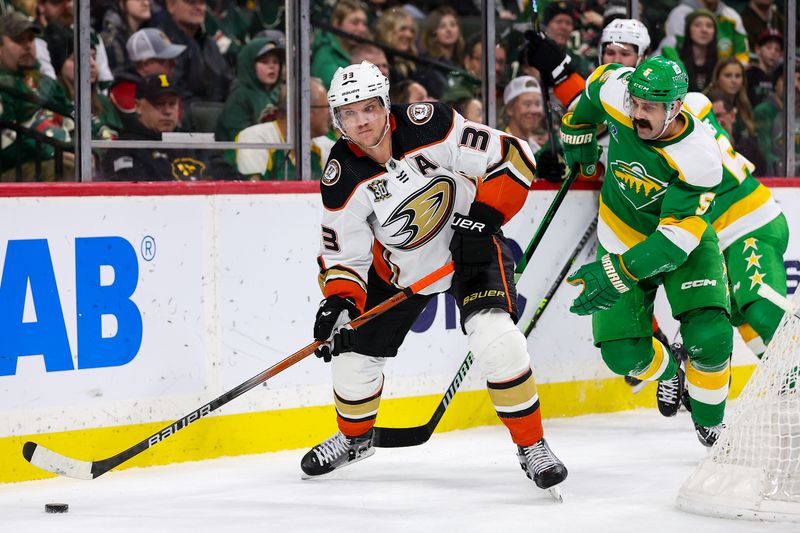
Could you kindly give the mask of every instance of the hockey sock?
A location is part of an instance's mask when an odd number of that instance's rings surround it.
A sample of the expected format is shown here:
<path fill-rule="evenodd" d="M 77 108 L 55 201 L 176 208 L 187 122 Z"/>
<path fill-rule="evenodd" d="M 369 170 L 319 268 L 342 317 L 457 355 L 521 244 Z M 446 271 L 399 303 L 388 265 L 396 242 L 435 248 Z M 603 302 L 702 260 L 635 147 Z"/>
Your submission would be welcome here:
<path fill-rule="evenodd" d="M 508 381 L 498 383 L 486 382 L 490 398 L 500 419 L 510 432 L 513 442 L 520 446 L 529 446 L 539 441 L 543 436 L 539 399 L 532 371 L 529 367 L 521 376 Z"/>
<path fill-rule="evenodd" d="M 737 328 L 742 338 L 750 350 L 760 359 L 766 350 L 766 345 L 764 341 L 757 331 L 747 323 L 744 323 Z"/>
<path fill-rule="evenodd" d="M 344 435 L 349 437 L 362 435 L 370 430 L 374 426 L 376 419 L 382 391 L 382 385 L 378 392 L 372 396 L 361 400 L 346 400 L 342 398 L 334 391 L 334 397 L 337 414 L 337 422 L 339 429 Z"/>
<path fill-rule="evenodd" d="M 692 409 L 691 414 L 694 421 L 700 425 L 706 427 L 714 426 L 722 422 L 730 381 L 730 366 L 727 360 L 722 368 L 716 370 L 699 368 L 694 361 L 690 358 L 687 365 L 686 378 Z"/>
<path fill-rule="evenodd" d="M 629 375 L 641 380 L 655 381 L 673 378 L 678 368 L 677 362 L 670 355 L 669 348 L 654 337 L 644 337 L 642 338 L 624 339 L 601 342 L 601 353 L 609 369 L 619 375 Z"/>
<path fill-rule="evenodd" d="M 682 334 L 684 341 L 684 346 L 690 355 L 686 373 L 687 385 L 691 403 L 693 420 L 701 426 L 708 427 L 716 425 L 722 422 L 728 392 L 730 376 L 730 355 L 732 351 L 732 330 L 726 311 L 716 308 L 704 308 L 690 311 L 680 316 Z"/>
<path fill-rule="evenodd" d="M 783 310 L 765 299 L 759 299 L 746 306 L 742 313 L 746 318 L 748 323 L 758 334 L 762 338 L 765 345 L 769 343 L 777 328 L 784 313 Z"/>

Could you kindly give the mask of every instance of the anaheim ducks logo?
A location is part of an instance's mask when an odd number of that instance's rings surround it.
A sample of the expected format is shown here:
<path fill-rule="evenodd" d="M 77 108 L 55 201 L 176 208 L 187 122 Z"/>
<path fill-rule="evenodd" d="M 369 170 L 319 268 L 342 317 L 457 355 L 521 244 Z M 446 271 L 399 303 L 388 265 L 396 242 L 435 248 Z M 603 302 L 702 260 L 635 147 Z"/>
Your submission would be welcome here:
<path fill-rule="evenodd" d="M 391 246 L 405 250 L 412 250 L 422 246 L 434 238 L 448 222 L 452 213 L 455 197 L 455 181 L 448 177 L 440 176 L 435 178 L 424 188 L 418 191 L 409 197 L 391 213 L 381 227 L 388 228 L 394 225 L 400 225 L 392 236 L 403 240 Z"/>
<path fill-rule="evenodd" d="M 654 202 L 666 192 L 666 187 L 667 183 L 659 180 L 648 174 L 642 163 L 636 162 L 630 163 L 618 160 L 610 164 L 611 173 L 616 179 L 618 185 L 623 192 L 623 194 L 632 204 L 636 209 L 640 209 Z"/>

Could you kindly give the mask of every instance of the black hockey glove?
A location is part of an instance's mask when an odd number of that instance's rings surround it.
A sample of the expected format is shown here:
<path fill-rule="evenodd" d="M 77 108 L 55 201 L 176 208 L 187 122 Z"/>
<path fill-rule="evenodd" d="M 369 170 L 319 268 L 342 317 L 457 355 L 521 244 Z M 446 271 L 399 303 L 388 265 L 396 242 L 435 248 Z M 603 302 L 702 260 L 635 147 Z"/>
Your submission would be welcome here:
<path fill-rule="evenodd" d="M 545 36 L 542 32 L 534 32 L 530 30 L 524 33 L 526 40 L 525 55 L 528 65 L 533 67 L 540 71 L 544 84 L 550 87 L 554 87 L 561 83 L 575 70 L 571 62 L 571 57 L 553 41 Z"/>
<path fill-rule="evenodd" d="M 502 214 L 490 206 L 476 201 L 470 208 L 469 215 L 454 214 L 451 226 L 455 232 L 450 244 L 450 250 L 452 254 L 456 273 L 463 279 L 470 279 L 476 276 L 489 265 L 498 252 L 492 237 L 498 232 L 503 222 Z"/>
<path fill-rule="evenodd" d="M 536 170 L 537 176 L 550 182 L 559 183 L 563 181 L 566 168 L 565 164 L 557 154 L 546 148 L 542 150 L 537 154 L 536 161 Z"/>
<path fill-rule="evenodd" d="M 314 339 L 324 342 L 315 352 L 316 356 L 322 359 L 326 362 L 330 362 L 332 357 L 353 350 L 356 338 L 356 330 L 349 327 L 341 327 L 346 323 L 355 318 L 360 314 L 355 304 L 349 299 L 333 295 L 321 301 L 316 317 L 314 328 Z"/>

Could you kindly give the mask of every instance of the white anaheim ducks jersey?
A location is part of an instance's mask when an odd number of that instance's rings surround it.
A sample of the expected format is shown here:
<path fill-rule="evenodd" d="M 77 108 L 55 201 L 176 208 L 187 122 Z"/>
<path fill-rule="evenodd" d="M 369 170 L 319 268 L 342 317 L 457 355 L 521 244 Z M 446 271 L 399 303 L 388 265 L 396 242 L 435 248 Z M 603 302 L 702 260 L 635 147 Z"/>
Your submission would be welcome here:
<path fill-rule="evenodd" d="M 483 202 L 501 213 L 506 223 L 524 204 L 535 170 L 534 157 L 527 143 L 500 131 L 467 120 L 446 105 L 439 103 L 419 103 L 408 105 L 392 105 L 390 118 L 393 157 L 384 165 L 378 164 L 350 142 L 340 139 L 333 147 L 321 180 L 321 192 L 324 206 L 319 261 L 321 286 L 326 297 L 334 294 L 353 298 L 362 311 L 366 298 L 367 280 L 371 265 L 382 279 L 399 288 L 404 288 L 451 260 L 449 244 L 453 234 L 450 224 L 454 213 L 467 214 L 473 201 Z M 450 276 L 423 290 L 424 295 L 448 290 L 451 282 Z"/>

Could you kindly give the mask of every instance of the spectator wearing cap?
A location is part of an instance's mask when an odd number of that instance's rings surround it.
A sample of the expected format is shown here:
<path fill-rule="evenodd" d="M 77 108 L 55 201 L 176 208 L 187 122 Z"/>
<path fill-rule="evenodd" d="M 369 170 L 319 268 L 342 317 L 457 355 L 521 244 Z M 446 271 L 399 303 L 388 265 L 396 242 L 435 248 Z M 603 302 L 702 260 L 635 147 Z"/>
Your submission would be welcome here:
<path fill-rule="evenodd" d="M 540 126 L 544 115 L 542 92 L 539 82 L 533 76 L 519 76 L 511 80 L 504 90 L 503 99 L 504 106 L 503 111 L 503 117 L 505 124 L 504 131 L 514 136 L 527 141 L 534 153 L 543 148 L 532 137 L 532 132 Z"/>
<path fill-rule="evenodd" d="M 151 16 L 151 0 L 119 0 L 110 6 L 103 16 L 101 35 L 108 54 L 109 66 L 113 73 L 126 68 L 130 65 L 126 48 L 126 44 L 131 35 L 149 24 Z"/>
<path fill-rule="evenodd" d="M 783 35 L 775 29 L 765 29 L 759 36 L 754 48 L 757 61 L 751 61 L 746 73 L 748 96 L 753 108 L 766 99 L 774 90 L 771 73 L 783 56 Z"/>
<path fill-rule="evenodd" d="M 297 176 L 295 155 L 293 151 L 269 149 L 242 149 L 235 152 L 235 166 L 240 174 L 252 180 L 294 180 L 301 178 Z M 326 162 L 334 141 L 326 136 L 331 126 L 330 113 L 325 86 L 320 78 L 310 78 L 310 89 L 311 119 L 309 124 L 311 140 L 311 165 L 312 178 L 319 179 L 322 172 L 322 166 Z M 236 137 L 236 142 L 249 143 L 285 143 L 287 131 L 286 96 L 286 86 L 281 86 L 276 120 L 254 125 L 244 129 Z"/>
<path fill-rule="evenodd" d="M 136 120 L 136 91 L 138 82 L 144 77 L 155 74 L 168 74 L 172 75 L 177 63 L 176 59 L 186 50 L 186 46 L 172 43 L 163 31 L 157 28 L 143 28 L 133 33 L 129 38 L 126 44 L 126 53 L 132 65 L 115 72 L 115 80 L 109 91 L 110 98 L 125 126 L 129 125 L 131 120 Z"/>
<path fill-rule="evenodd" d="M 74 54 L 74 31 L 58 23 L 53 22 L 48 25 L 43 35 L 48 45 L 53 67 L 57 75 L 57 79 L 70 101 L 74 106 L 75 90 L 76 66 Z M 92 32 L 91 41 L 90 59 L 91 115 L 91 128 L 92 138 L 106 140 L 116 139 L 122 128 L 122 123 L 113 106 L 106 96 L 98 92 L 97 84 L 98 78 L 98 72 L 96 62 L 96 44 L 98 40 L 97 35 Z M 74 130 L 74 122 L 70 116 L 58 115 L 56 119 L 66 131 L 72 135 Z"/>
<path fill-rule="evenodd" d="M 767 161 L 767 173 L 771 176 L 800 176 L 800 136 L 795 132 L 788 137 L 793 138 L 795 147 L 795 169 L 785 170 L 783 154 L 787 136 L 781 117 L 785 109 L 784 92 L 785 74 L 782 61 L 773 70 L 774 93 L 755 107 L 754 114 L 759 145 Z M 795 70 L 794 87 L 795 95 L 795 116 L 800 115 L 800 61 L 796 61 Z"/>
<path fill-rule="evenodd" d="M 545 34 L 570 56 L 572 65 L 575 72 L 584 78 L 588 77 L 591 72 L 590 66 L 585 58 L 570 48 L 571 37 L 576 28 L 579 21 L 578 12 L 572 4 L 564 0 L 560 0 L 549 4 L 545 10 L 542 21 L 545 28 Z"/>
<path fill-rule="evenodd" d="M 0 16 L 0 86 L 5 90 L 0 90 L 1 118 L 61 140 L 66 140 L 66 132 L 53 121 L 54 111 L 70 114 L 71 109 L 69 102 L 60 85 L 52 78 L 42 75 L 38 68 L 37 51 L 34 40 L 42 31 L 32 21 L 20 13 L 12 12 Z M 34 140 L 31 136 L 21 135 L 12 130 L 1 130 L 2 147 L 0 153 L 0 170 L 4 181 L 33 180 L 36 159 L 43 164 L 42 178 L 49 181 L 55 177 L 55 168 L 53 163 L 54 151 L 52 146 L 45 144 L 37 151 Z M 17 175 L 15 167 L 18 155 L 22 163 L 22 175 Z"/>
<path fill-rule="evenodd" d="M 754 50 L 762 33 L 767 30 L 775 30 L 782 31 L 784 27 L 784 19 L 783 15 L 776 5 L 774 0 L 751 0 L 742 12 L 741 18 L 746 31 L 750 49 Z"/>
<path fill-rule="evenodd" d="M 207 160 L 203 151 L 191 149 L 169 149 L 148 148 L 129 150 L 112 149 L 107 152 L 102 162 L 103 176 L 107 179 L 121 181 L 192 181 L 210 179 Z M 137 119 L 131 127 L 124 129 L 120 136 L 120 140 L 138 140 L 161 141 L 163 133 L 179 131 L 181 90 L 175 78 L 164 73 L 143 78 L 138 82 L 136 97 Z"/>
<path fill-rule="evenodd" d="M 738 12 L 720 0 L 685 0 L 670 12 L 665 25 L 665 37 L 658 48 L 672 47 L 681 48 L 681 39 L 685 34 L 687 27 L 685 23 L 690 14 L 699 9 L 704 9 L 711 12 L 717 26 L 716 43 L 719 59 L 734 57 L 746 66 L 749 61 L 748 43 L 746 33 L 741 17 Z"/>
<path fill-rule="evenodd" d="M 229 94 L 234 76 L 232 69 L 221 53 L 213 36 L 207 33 L 203 25 L 208 7 L 205 0 L 166 0 L 165 5 L 166 9 L 153 16 L 153 25 L 162 29 L 172 43 L 186 46 L 185 52 L 177 57 L 177 64 L 172 74 L 181 82 L 184 104 L 188 104 L 193 100 L 217 102 L 225 101 Z"/>
<path fill-rule="evenodd" d="M 217 124 L 216 139 L 220 141 L 232 141 L 240 131 L 249 126 L 265 121 L 270 115 L 273 120 L 276 112 L 282 81 L 281 76 L 285 60 L 285 44 L 269 38 L 259 38 L 251 41 L 242 48 L 237 59 L 237 68 L 238 76 L 236 88 L 226 102 Z"/>
<path fill-rule="evenodd" d="M 326 88 L 329 88 L 331 79 L 338 68 L 348 66 L 350 62 L 349 52 L 355 44 L 352 40 L 323 31 L 319 31 L 312 46 L 312 56 L 310 68 L 311 75 L 320 78 L 325 84 Z M 339 0 L 331 15 L 331 26 L 347 33 L 362 37 L 368 36 L 367 15 L 365 8 L 358 0 Z"/>
<path fill-rule="evenodd" d="M 36 21 L 43 31 L 51 22 L 57 22 L 66 27 L 71 27 L 73 23 L 73 0 L 36 0 Z M 98 82 L 104 87 L 114 80 L 109 64 L 107 53 L 104 45 L 101 41 L 96 47 L 96 59 L 98 70 Z M 51 63 L 47 42 L 42 38 L 36 38 L 37 58 L 40 64 L 40 69 L 42 73 L 55 79 L 57 75 Z"/>
<path fill-rule="evenodd" d="M 541 132 L 543 124 L 544 112 L 542 90 L 538 80 L 531 76 L 519 76 L 510 80 L 504 91 L 502 117 L 505 124 L 504 131 L 518 138 L 526 140 L 536 156 L 537 162 L 537 176 L 555 182 L 563 179 L 565 167 L 553 150 L 545 149 L 541 141 Z"/>

